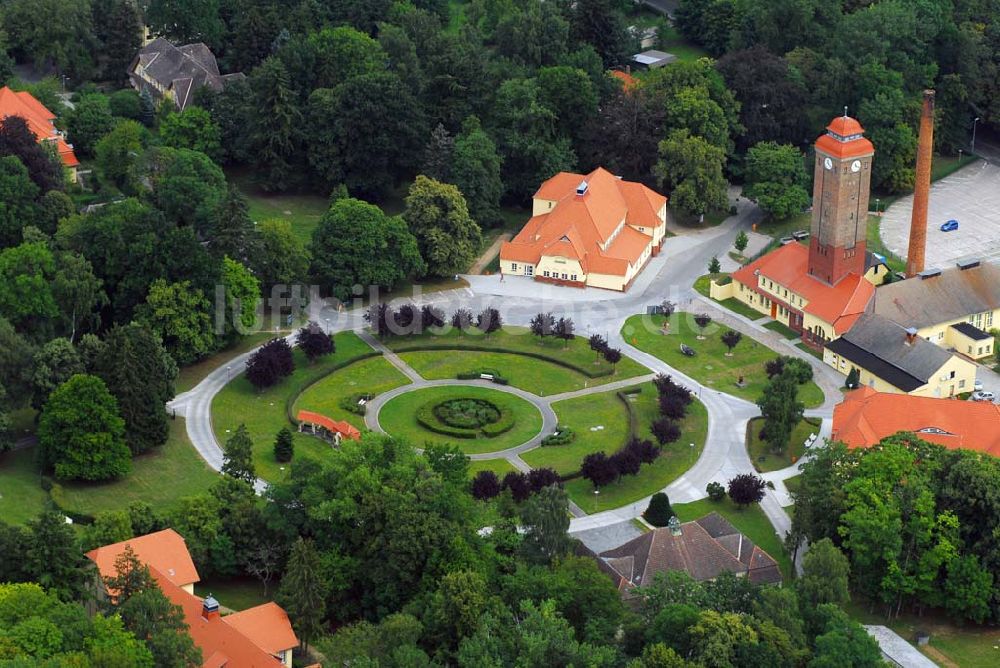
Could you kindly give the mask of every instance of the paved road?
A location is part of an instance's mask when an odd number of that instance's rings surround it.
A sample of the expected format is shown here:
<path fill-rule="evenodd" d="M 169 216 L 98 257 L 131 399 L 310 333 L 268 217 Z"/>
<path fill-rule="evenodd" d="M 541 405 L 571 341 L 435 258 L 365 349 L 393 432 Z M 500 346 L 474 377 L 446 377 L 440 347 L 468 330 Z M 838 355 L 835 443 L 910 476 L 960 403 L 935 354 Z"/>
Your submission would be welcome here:
<path fill-rule="evenodd" d="M 673 501 L 682 503 L 706 497 L 705 487 L 709 481 L 725 482 L 735 474 L 754 470 L 744 445 L 746 422 L 760 413 L 754 404 L 714 389 L 703 386 L 654 357 L 632 347 L 618 332 L 626 318 L 666 299 L 690 308 L 698 297 L 690 287 L 696 278 L 706 272 L 708 260 L 713 256 L 724 257 L 731 248 L 737 230 L 747 230 L 761 217 L 758 209 L 744 199 L 737 203 L 738 213 L 718 226 L 668 239 L 662 253 L 653 259 L 626 294 L 591 289 L 585 290 L 540 284 L 523 277 L 509 277 L 501 284 L 496 277 L 467 276 L 471 287 L 420 296 L 412 300 L 418 303 L 434 303 L 448 313 L 460 306 L 476 311 L 488 306 L 499 309 L 506 324 L 525 325 L 536 312 L 552 311 L 573 319 L 579 335 L 604 334 L 610 343 L 655 372 L 669 373 L 690 387 L 704 404 L 709 414 L 708 438 L 701 455 L 689 470 L 665 489 Z M 213 432 L 210 412 L 212 397 L 233 377 L 243 371 L 248 353 L 209 374 L 198 386 L 176 398 L 169 406 L 186 417 L 189 438 L 203 458 L 215 469 L 221 468 L 222 452 Z M 611 526 L 636 517 L 645 510 L 648 498 L 615 510 L 572 519 L 571 532 Z M 343 311 L 313 303 L 310 318 L 327 324 L 331 331 L 364 330 L 361 311 Z M 790 528 L 790 519 L 780 503 L 788 497 L 769 490 L 761 506 L 781 537 Z M 754 336 L 762 339 L 774 334 L 736 316 L 719 311 L 718 318 L 734 328 L 752 328 Z M 828 372 L 820 362 L 789 345 L 776 341 L 772 344 L 782 353 L 803 355 L 817 371 L 817 378 Z M 527 470 L 515 451 L 509 458 L 518 469 Z M 833 403 L 840 393 L 829 392 L 825 405 Z M 425 381 L 411 371 L 407 375 L 415 383 Z M 711 302 L 698 304 L 698 309 L 715 308 Z M 386 358 L 395 364 L 403 362 L 392 354 Z M 589 391 L 606 391 L 613 386 L 602 386 Z"/>
<path fill-rule="evenodd" d="M 932 184 L 929 203 L 927 244 L 925 256 L 927 267 L 945 268 L 958 260 L 975 258 L 994 260 L 1000 259 L 1000 166 L 984 161 L 977 161 L 968 165 L 954 174 Z M 909 195 L 898 200 L 888 207 L 882 219 L 880 229 L 883 242 L 893 253 L 905 259 L 907 253 L 913 197 Z M 940 225 L 950 219 L 957 219 L 961 225 L 958 230 L 951 232 L 940 232 Z"/>

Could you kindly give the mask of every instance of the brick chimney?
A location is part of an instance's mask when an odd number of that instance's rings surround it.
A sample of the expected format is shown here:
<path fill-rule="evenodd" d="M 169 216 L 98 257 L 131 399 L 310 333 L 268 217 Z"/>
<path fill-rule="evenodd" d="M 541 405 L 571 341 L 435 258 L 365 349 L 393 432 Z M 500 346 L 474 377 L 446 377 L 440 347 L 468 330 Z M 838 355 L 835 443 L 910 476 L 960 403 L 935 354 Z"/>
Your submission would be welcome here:
<path fill-rule="evenodd" d="M 207 622 L 220 617 L 219 608 L 219 602 L 210 594 L 203 600 L 203 605 L 202 616 Z"/>
<path fill-rule="evenodd" d="M 905 341 L 906 345 L 912 345 L 915 341 L 917 337 L 918 331 L 915 327 L 910 327 L 905 330 Z"/>
<path fill-rule="evenodd" d="M 924 270 L 926 243 L 928 208 L 933 142 L 933 131 L 935 92 L 931 90 L 925 90 L 923 100 L 918 143 L 914 197 L 910 229 L 909 246 L 907 256 L 906 273 L 909 278 Z"/>

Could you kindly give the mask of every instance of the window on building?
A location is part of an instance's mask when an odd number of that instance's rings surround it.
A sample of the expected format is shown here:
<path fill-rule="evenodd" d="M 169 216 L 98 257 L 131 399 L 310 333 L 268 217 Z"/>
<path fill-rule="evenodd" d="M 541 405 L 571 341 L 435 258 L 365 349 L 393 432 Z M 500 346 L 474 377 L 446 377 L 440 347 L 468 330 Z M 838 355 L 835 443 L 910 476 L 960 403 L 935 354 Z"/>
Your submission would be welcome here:
<path fill-rule="evenodd" d="M 567 279 L 567 275 L 566 273 L 562 273 L 561 276 L 562 279 L 565 280 Z"/>
<path fill-rule="evenodd" d="M 956 372 L 955 371 L 951 371 L 949 375 L 949 379 L 954 379 L 956 374 Z"/>
<path fill-rule="evenodd" d="M 550 272 L 548 271 L 543 271 L 543 276 L 546 277 L 550 277 Z"/>
<path fill-rule="evenodd" d="M 576 274 L 572 274 L 570 277 L 570 280 L 575 281 L 577 281 L 577 276 Z"/>
<path fill-rule="evenodd" d="M 958 385 L 959 389 L 961 389 L 965 387 L 966 382 L 964 379 L 960 379 Z"/>
<path fill-rule="evenodd" d="M 986 328 L 992 327 L 993 321 L 993 313 L 994 312 L 990 311 L 985 313 L 985 323 L 984 323 Z"/>
<path fill-rule="evenodd" d="M 938 339 L 940 340 L 943 339 L 944 335 L 944 333 L 943 331 L 939 331 L 938 335 Z"/>
<path fill-rule="evenodd" d="M 970 345 L 968 346 L 967 347 L 967 354 L 972 354 L 972 346 Z"/>
<path fill-rule="evenodd" d="M 525 275 L 527 276 L 531 276 L 533 275 L 534 267 L 531 265 L 525 265 L 524 270 Z"/>
<path fill-rule="evenodd" d="M 518 268 L 518 266 L 516 263 L 512 263 L 511 266 L 511 270 L 512 272 L 516 272 Z"/>

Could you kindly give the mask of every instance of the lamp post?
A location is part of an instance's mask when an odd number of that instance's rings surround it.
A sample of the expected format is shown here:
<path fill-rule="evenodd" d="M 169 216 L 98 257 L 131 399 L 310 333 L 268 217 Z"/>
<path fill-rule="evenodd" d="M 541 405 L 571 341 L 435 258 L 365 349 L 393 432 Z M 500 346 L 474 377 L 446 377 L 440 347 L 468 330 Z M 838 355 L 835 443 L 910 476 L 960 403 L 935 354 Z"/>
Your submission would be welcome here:
<path fill-rule="evenodd" d="M 980 117 L 975 117 L 974 120 L 972 135 L 971 144 L 971 153 L 975 155 L 975 142 L 977 125 L 980 120 Z"/>
<path fill-rule="evenodd" d="M 231 370 L 231 366 L 227 365 L 226 367 L 227 375 L 227 383 L 228 381 L 229 383 L 231 374 L 230 375 Z"/>
<path fill-rule="evenodd" d="M 876 198 L 876 216 L 878 217 L 880 210 L 880 199 L 878 198 Z"/>

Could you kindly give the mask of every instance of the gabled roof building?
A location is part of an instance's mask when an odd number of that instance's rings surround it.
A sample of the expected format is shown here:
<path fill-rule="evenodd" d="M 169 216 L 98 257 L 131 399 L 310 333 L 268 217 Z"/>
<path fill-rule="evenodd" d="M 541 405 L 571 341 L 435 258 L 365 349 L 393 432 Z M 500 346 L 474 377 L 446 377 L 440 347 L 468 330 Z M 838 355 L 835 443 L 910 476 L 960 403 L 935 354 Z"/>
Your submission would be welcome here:
<path fill-rule="evenodd" d="M 69 177 L 72 182 L 76 182 L 79 163 L 72 146 L 66 142 L 63 134 L 53 125 L 57 116 L 39 102 L 36 98 L 26 91 L 15 91 L 4 85 L 0 90 L 0 120 L 13 116 L 18 116 L 24 119 L 28 127 L 35 136 L 38 143 L 52 146 L 59 157 L 63 165 L 69 172 Z"/>
<path fill-rule="evenodd" d="M 713 512 L 695 521 L 682 523 L 673 518 L 669 526 L 648 532 L 598 556 L 603 569 L 614 577 L 620 591 L 627 595 L 633 588 L 651 585 L 656 574 L 671 571 L 683 571 L 697 581 L 711 580 L 727 572 L 759 584 L 777 584 L 783 580 L 777 562 L 718 513 Z"/>
<path fill-rule="evenodd" d="M 102 579 L 116 576 L 115 561 L 129 545 L 139 561 L 146 565 L 168 599 L 182 608 L 189 634 L 202 652 L 202 668 L 291 668 L 293 650 L 299 643 L 285 611 L 273 601 L 222 617 L 219 602 L 210 595 L 202 599 L 194 595 L 194 586 L 200 579 L 183 538 L 171 528 L 158 532 L 97 548 L 86 555 L 96 565 Z M 101 595 L 114 595 L 101 589 Z"/>
<path fill-rule="evenodd" d="M 129 68 L 128 74 L 131 85 L 138 91 L 147 90 L 158 100 L 171 99 L 181 112 L 190 104 L 197 89 L 203 86 L 218 93 L 231 81 L 246 78 L 242 73 L 221 74 L 214 54 L 204 43 L 194 43 L 177 47 L 164 38 L 156 38 L 141 48 Z"/>
<path fill-rule="evenodd" d="M 898 432 L 911 432 L 921 439 L 942 445 L 950 449 L 968 449 L 1000 457 L 1000 406 L 990 402 L 961 401 L 879 392 L 866 386 L 846 394 L 843 401 L 834 408 L 831 440 L 844 442 L 850 448 L 869 447 Z"/>
<path fill-rule="evenodd" d="M 591 286 L 621 291 L 626 290 L 651 257 L 658 253 L 664 241 L 667 199 L 641 184 L 622 180 L 601 167 L 586 175 L 562 172 L 544 182 L 534 195 L 532 217 L 514 239 L 501 245 L 500 258 L 501 272 L 508 275 L 523 275 L 542 281 L 579 287 Z"/>

